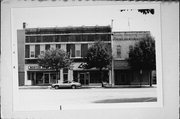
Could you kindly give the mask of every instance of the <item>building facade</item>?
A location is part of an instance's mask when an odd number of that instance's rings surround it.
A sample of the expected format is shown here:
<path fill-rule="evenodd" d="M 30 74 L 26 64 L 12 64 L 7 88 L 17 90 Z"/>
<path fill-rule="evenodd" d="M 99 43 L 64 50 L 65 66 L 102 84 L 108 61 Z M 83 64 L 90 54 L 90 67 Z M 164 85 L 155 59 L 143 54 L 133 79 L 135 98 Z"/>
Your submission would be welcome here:
<path fill-rule="evenodd" d="M 48 85 L 52 83 L 61 82 L 68 80 L 73 80 L 79 82 L 83 85 L 101 85 L 100 74 L 96 68 L 87 69 L 83 69 L 83 63 L 84 63 L 83 59 L 86 55 L 89 47 L 96 41 L 100 40 L 107 44 L 107 47 L 112 47 L 113 63 L 112 70 L 106 69 L 103 70 L 104 74 L 104 79 L 108 82 L 113 85 L 124 85 L 139 84 L 139 78 L 143 76 L 143 84 L 148 84 L 150 79 L 150 71 L 143 71 L 142 75 L 139 74 L 139 71 L 133 71 L 129 65 L 127 61 L 129 50 L 134 44 L 144 37 L 151 34 L 147 31 L 112 32 L 111 26 L 83 26 L 81 27 L 71 27 L 39 28 L 25 28 L 17 31 L 18 49 L 18 67 L 19 81 L 19 85 Z M 58 48 L 62 49 L 68 53 L 70 53 L 70 57 L 73 61 L 69 69 L 65 68 L 59 71 L 60 76 L 58 76 L 54 70 L 49 70 L 38 66 L 37 61 L 38 56 L 43 53 L 47 50 L 53 48 Z"/>
<path fill-rule="evenodd" d="M 86 55 L 89 47 L 96 41 L 100 40 L 107 44 L 107 47 L 111 45 L 111 26 L 84 26 L 83 27 L 79 27 L 45 28 L 28 28 L 17 31 L 18 35 L 18 45 L 19 51 L 18 49 L 19 56 L 18 60 L 19 68 L 19 85 L 42 85 L 49 84 L 57 82 L 62 82 L 66 80 L 74 80 L 80 82 L 84 85 L 94 84 L 101 83 L 98 72 L 97 74 L 97 69 L 92 69 L 84 70 L 82 69 L 83 59 Z M 38 66 L 37 61 L 38 55 L 43 54 L 47 50 L 53 48 L 58 48 L 62 49 L 68 53 L 70 53 L 70 57 L 74 60 L 70 69 L 65 68 L 60 71 L 60 79 L 57 79 L 56 73 L 52 70 L 48 70 Z M 109 70 L 104 70 L 106 78 L 109 78 Z"/>
<path fill-rule="evenodd" d="M 148 85 L 152 79 L 151 76 L 151 70 L 144 70 L 141 72 L 137 70 L 133 70 L 129 65 L 127 61 L 127 60 L 129 57 L 129 52 L 132 47 L 138 42 L 151 34 L 150 33 L 149 31 L 129 31 L 127 32 L 114 32 L 113 35 L 113 49 L 114 65 L 114 84 L 117 85 L 135 85 L 140 84 L 140 80 L 143 85 Z"/>

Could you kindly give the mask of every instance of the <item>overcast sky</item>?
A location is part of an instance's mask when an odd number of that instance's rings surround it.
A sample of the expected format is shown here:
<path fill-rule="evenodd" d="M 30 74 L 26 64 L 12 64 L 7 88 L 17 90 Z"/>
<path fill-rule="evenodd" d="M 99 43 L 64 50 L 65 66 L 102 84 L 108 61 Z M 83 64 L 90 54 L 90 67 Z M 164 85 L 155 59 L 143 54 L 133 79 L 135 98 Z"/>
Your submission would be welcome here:
<path fill-rule="evenodd" d="M 27 28 L 48 27 L 53 27 L 80 26 L 85 25 L 83 26 L 107 25 L 111 25 L 111 20 L 113 19 L 114 20 L 113 25 L 113 31 L 151 31 L 152 35 L 155 37 L 159 35 L 160 35 L 159 29 L 160 27 L 160 20 L 159 9 L 156 7 L 148 7 L 149 10 L 149 8 L 153 8 L 155 9 L 155 13 L 154 15 L 150 14 L 145 15 L 141 13 L 137 12 L 137 10 L 135 9 L 144 8 L 144 6 L 136 7 L 132 6 L 131 8 L 130 4 L 128 7 L 124 6 L 116 5 L 110 6 L 84 6 L 62 7 L 48 7 L 26 8 L 16 8 L 12 10 L 12 21 L 14 29 L 14 30 L 18 29 L 22 29 L 22 26 L 23 22 L 27 22 Z M 132 11 L 128 11 L 120 12 L 121 9 L 130 9 L 133 8 L 133 10 Z"/>

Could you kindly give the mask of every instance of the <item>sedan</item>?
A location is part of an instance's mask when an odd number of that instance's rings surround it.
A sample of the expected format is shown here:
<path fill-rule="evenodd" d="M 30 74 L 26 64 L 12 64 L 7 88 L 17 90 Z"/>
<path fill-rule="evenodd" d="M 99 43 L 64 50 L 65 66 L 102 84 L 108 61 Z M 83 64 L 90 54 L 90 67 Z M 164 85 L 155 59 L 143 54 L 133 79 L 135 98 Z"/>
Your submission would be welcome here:
<path fill-rule="evenodd" d="M 51 85 L 51 87 L 56 89 L 63 88 L 70 88 L 75 89 L 81 87 L 81 84 L 77 82 L 71 81 L 66 81 L 62 83 L 56 83 Z"/>

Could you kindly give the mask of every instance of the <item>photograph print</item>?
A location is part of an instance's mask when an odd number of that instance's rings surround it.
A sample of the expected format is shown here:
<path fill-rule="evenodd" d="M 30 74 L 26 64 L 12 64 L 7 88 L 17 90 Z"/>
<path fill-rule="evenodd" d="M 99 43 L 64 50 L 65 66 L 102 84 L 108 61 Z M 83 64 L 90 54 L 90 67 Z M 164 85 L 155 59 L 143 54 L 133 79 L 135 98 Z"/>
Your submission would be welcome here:
<path fill-rule="evenodd" d="M 18 65 L 17 76 L 15 86 L 17 95 L 16 100 L 17 108 L 21 110 L 60 110 L 81 108 L 86 109 L 88 106 L 92 108 L 105 105 L 106 108 L 113 106 L 121 107 L 121 104 L 131 106 L 131 104 L 151 106 L 160 102 L 161 96 L 161 87 L 162 83 L 161 79 L 161 48 L 160 11 L 158 5 L 100 5 L 98 6 L 79 6 L 55 7 L 14 8 L 12 11 L 12 26 L 17 49 L 17 59 L 15 63 Z"/>

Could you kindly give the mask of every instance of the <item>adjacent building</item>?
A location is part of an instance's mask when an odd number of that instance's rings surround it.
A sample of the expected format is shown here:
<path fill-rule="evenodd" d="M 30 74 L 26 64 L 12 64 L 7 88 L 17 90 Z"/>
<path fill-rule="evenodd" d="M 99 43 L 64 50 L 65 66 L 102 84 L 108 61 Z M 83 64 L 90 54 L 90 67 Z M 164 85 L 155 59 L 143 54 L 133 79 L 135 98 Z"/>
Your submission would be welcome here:
<path fill-rule="evenodd" d="M 100 76 L 96 68 L 87 69 L 83 69 L 83 63 L 84 63 L 83 59 L 86 55 L 89 47 L 91 47 L 95 41 L 100 40 L 107 44 L 107 47 L 112 47 L 113 63 L 112 70 L 104 69 L 104 77 L 106 81 L 114 85 L 124 85 L 139 84 L 139 79 L 141 75 L 143 78 L 143 84 L 148 84 L 150 79 L 151 75 L 150 71 L 143 71 L 142 75 L 139 74 L 139 71 L 132 70 L 127 61 L 129 49 L 137 42 L 144 37 L 151 34 L 149 31 L 139 31 L 117 32 L 112 32 L 111 26 L 82 26 L 80 27 L 62 27 L 40 28 L 26 28 L 18 30 L 17 29 L 18 52 L 18 65 L 19 81 L 19 85 L 48 85 L 52 83 L 58 82 L 62 82 L 66 80 L 73 80 L 79 82 L 83 85 L 101 85 Z M 60 74 L 59 78 L 54 70 L 45 69 L 38 66 L 37 61 L 38 55 L 43 54 L 47 50 L 52 48 L 58 48 L 62 49 L 70 54 L 70 56 L 73 61 L 70 68 L 65 68 L 60 70 Z"/>
<path fill-rule="evenodd" d="M 139 84 L 141 78 L 141 83 L 145 85 L 148 85 L 150 81 L 151 79 L 152 81 L 151 74 L 151 70 L 143 70 L 142 73 L 138 70 L 133 70 L 129 65 L 127 61 L 127 60 L 129 57 L 129 50 L 138 42 L 151 34 L 150 33 L 149 31 L 129 31 L 127 32 L 113 32 L 113 50 L 114 64 L 114 84 L 117 85 L 130 85 Z"/>

